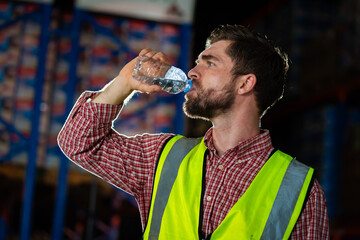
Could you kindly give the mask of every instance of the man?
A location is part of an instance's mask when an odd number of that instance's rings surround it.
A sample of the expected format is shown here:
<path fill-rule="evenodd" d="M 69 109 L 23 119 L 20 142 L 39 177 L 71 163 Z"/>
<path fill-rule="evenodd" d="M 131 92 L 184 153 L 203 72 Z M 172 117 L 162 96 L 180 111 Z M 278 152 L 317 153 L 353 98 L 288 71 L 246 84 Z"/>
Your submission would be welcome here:
<path fill-rule="evenodd" d="M 119 75 L 100 92 L 86 92 L 79 98 L 58 137 L 59 144 L 65 154 L 75 163 L 134 196 L 137 200 L 140 210 L 144 232 L 144 239 L 321 239 L 329 239 L 327 211 L 324 194 L 317 180 L 313 180 L 313 169 L 302 164 L 280 151 L 274 151 L 269 132 L 258 127 L 260 120 L 267 110 L 282 97 L 288 64 L 286 56 L 264 38 L 241 26 L 227 25 L 215 29 L 207 40 L 206 49 L 198 56 L 197 65 L 187 73 L 193 82 L 193 87 L 185 96 L 184 111 L 189 117 L 208 119 L 213 125 L 202 139 L 189 139 L 171 134 L 146 134 L 129 137 L 119 134 L 112 129 L 112 121 L 116 118 L 125 102 L 134 91 L 153 93 L 161 91 L 160 87 L 142 83 L 131 77 L 133 68 L 136 60 L 131 61 L 120 71 Z M 144 49 L 139 53 L 167 63 L 166 54 L 148 49 Z"/>

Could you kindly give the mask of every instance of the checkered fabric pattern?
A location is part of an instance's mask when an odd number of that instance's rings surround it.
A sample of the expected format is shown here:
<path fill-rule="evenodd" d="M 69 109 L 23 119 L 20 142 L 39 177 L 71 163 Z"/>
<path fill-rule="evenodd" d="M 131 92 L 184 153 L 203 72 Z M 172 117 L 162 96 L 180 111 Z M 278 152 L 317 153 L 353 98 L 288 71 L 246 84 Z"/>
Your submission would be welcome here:
<path fill-rule="evenodd" d="M 76 103 L 58 137 L 58 143 L 65 155 L 76 164 L 135 197 L 139 206 L 143 228 L 146 224 L 149 210 L 155 166 L 164 144 L 174 134 L 145 134 L 129 137 L 118 133 L 112 128 L 114 119 L 118 117 L 122 107 L 113 105 L 93 103 L 87 100 L 95 96 L 96 92 L 84 92 Z M 244 193 L 270 155 L 273 150 L 269 131 L 263 130 L 258 136 L 240 143 L 235 147 L 225 152 L 222 156 L 217 156 L 212 137 L 212 128 L 205 134 L 205 143 L 209 150 L 207 157 L 205 191 L 203 201 L 203 231 L 207 236 L 214 231 L 219 225 L 231 208 Z M 295 226 L 290 239 L 329 239 L 328 218 L 324 193 L 317 180 L 315 180 L 307 202 Z"/>

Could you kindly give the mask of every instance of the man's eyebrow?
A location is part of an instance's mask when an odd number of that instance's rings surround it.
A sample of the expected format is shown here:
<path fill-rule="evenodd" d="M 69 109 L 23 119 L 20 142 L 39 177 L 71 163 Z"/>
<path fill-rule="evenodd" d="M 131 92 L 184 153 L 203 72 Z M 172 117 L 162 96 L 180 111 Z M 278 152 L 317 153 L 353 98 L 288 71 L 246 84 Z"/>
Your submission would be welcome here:
<path fill-rule="evenodd" d="M 205 61 L 208 60 L 212 60 L 220 62 L 219 61 L 221 60 L 213 55 L 209 54 L 202 54 L 204 55 L 200 55 L 198 58 L 198 59 L 195 60 L 195 63 L 198 64 L 199 62 L 199 58 L 200 58 Z"/>
<path fill-rule="evenodd" d="M 201 59 L 204 60 L 211 60 L 220 61 L 219 58 L 218 58 L 213 55 L 207 54 L 203 54 L 202 56 L 201 54 Z"/>

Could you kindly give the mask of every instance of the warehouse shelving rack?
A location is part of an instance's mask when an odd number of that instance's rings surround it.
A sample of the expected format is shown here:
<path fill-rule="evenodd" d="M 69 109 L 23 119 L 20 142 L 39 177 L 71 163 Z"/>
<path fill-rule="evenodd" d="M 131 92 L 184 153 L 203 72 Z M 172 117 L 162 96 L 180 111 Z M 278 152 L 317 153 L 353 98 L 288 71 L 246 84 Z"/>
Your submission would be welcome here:
<path fill-rule="evenodd" d="M 1 131 L 4 131 L 11 136 L 10 141 L 10 150 L 6 154 L 0 155 L 0 164 L 10 161 L 21 151 L 25 151 L 27 157 L 26 168 L 26 173 L 24 185 L 24 196 L 21 216 L 20 239 L 24 240 L 30 238 L 33 201 L 37 164 L 37 160 L 39 156 L 39 144 L 42 109 L 44 102 L 43 95 L 46 71 L 46 65 L 40 63 L 46 63 L 47 57 L 47 50 L 51 37 L 57 38 L 64 37 L 71 37 L 71 49 L 67 56 L 69 62 L 68 81 L 61 87 L 67 94 L 66 98 L 65 111 L 63 115 L 54 117 L 56 120 L 64 122 L 74 102 L 76 95 L 76 87 L 80 80 L 77 75 L 78 57 L 81 50 L 80 42 L 81 25 L 85 22 L 90 23 L 97 31 L 110 38 L 119 45 L 122 50 L 130 53 L 133 57 L 136 54 L 124 43 L 120 40 L 108 29 L 101 26 L 95 21 L 93 16 L 87 11 L 75 8 L 72 17 L 70 28 L 63 29 L 59 28 L 52 30 L 50 25 L 53 9 L 52 3 L 31 3 L 34 10 L 11 19 L 0 22 L 0 31 L 20 22 L 25 22 L 30 19 L 38 19 L 41 29 L 39 39 L 39 48 L 37 52 L 37 59 L 36 76 L 33 82 L 34 95 L 33 102 L 33 108 L 31 116 L 31 132 L 28 136 L 24 136 L 14 123 L 0 117 L 0 123 L 3 127 Z M 52 234 L 52 239 L 62 239 L 64 216 L 66 210 L 67 179 L 69 168 L 69 161 L 61 152 L 57 147 L 52 147 L 51 151 L 59 156 L 58 180 L 55 203 Z M 181 50 L 176 63 L 181 69 L 188 69 L 189 49 L 189 45 L 191 30 L 191 26 L 188 24 L 179 25 L 180 32 L 178 40 Z M 183 133 L 183 117 L 181 109 L 181 98 L 184 96 L 180 94 L 170 98 L 167 96 L 164 101 L 173 101 L 176 107 L 176 113 L 172 123 L 174 127 L 172 130 L 176 133 Z M 0 216 L 0 240 L 6 237 L 6 220 Z M 143 114 L 143 110 L 136 111 L 131 115 Z M 163 101 L 156 99 L 157 103 Z M 17 142 L 11 142 L 15 138 Z"/>
<path fill-rule="evenodd" d="M 38 64 L 36 71 L 36 79 L 34 87 L 35 91 L 34 90 L 33 109 L 31 119 L 32 124 L 31 129 L 30 136 L 25 136 L 20 132 L 10 123 L 1 118 L 0 120 L 11 134 L 14 134 L 21 140 L 14 144 L 15 146 L 11 145 L 11 151 L 0 158 L 0 161 L 6 161 L 17 152 L 20 148 L 26 148 L 28 153 L 28 160 L 26 166 L 26 178 L 24 190 L 24 198 L 22 210 L 21 229 L 20 239 L 28 239 L 30 229 L 32 204 L 36 171 L 36 165 L 39 131 L 40 116 L 41 114 L 40 107 L 42 99 L 43 86 L 44 80 L 45 64 Z M 42 27 L 39 38 L 39 46 L 37 54 L 38 56 L 38 63 L 45 63 L 46 57 L 48 38 L 48 32 L 51 14 L 51 4 L 39 4 L 38 9 L 25 14 L 0 25 L 0 29 L 4 29 L 21 21 L 24 21 L 35 18 L 38 14 L 42 17 L 39 18 Z"/>

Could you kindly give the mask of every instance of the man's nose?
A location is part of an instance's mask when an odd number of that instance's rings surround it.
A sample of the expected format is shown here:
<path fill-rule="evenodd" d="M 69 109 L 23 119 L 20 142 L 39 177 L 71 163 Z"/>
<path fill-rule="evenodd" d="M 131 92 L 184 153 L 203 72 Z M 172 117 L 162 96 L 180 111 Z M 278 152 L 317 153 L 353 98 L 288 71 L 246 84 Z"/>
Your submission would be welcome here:
<path fill-rule="evenodd" d="M 191 69 L 188 73 L 188 77 L 191 79 L 198 79 L 200 74 L 199 73 L 196 68 L 196 65 L 195 67 Z"/>

